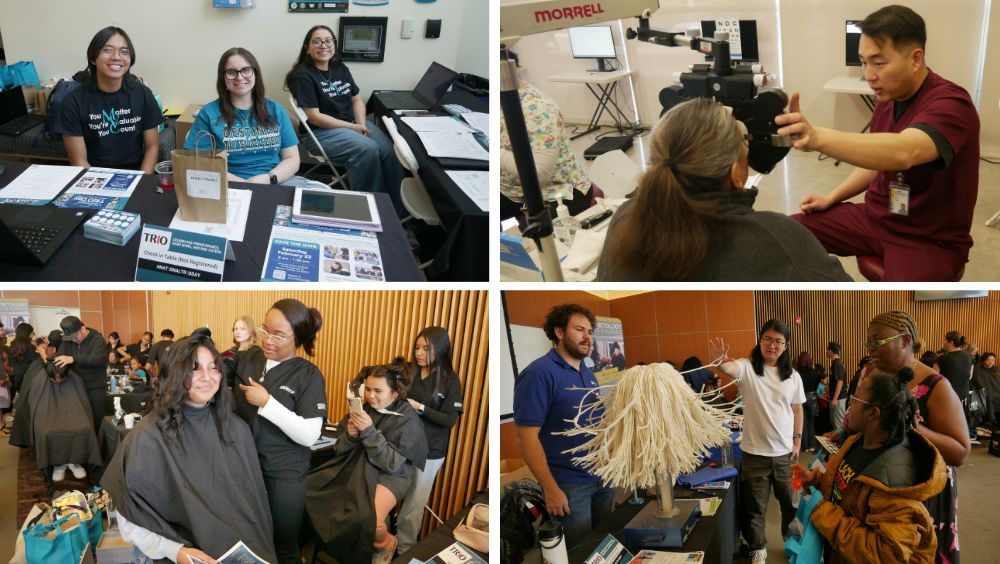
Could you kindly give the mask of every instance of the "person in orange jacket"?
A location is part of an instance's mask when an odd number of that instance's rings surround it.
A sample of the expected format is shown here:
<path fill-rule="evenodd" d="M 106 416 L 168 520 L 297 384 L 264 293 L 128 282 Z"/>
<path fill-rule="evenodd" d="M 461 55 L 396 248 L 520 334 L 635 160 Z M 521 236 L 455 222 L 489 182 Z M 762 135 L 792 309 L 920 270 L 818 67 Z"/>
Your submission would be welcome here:
<path fill-rule="evenodd" d="M 828 462 L 825 474 L 799 467 L 805 488 L 815 481 L 823 499 L 810 514 L 810 521 L 827 543 L 824 560 L 829 564 L 853 562 L 930 563 L 934 561 L 937 543 L 931 519 L 923 502 L 943 490 L 947 475 L 945 464 L 938 450 L 914 428 L 919 416 L 917 404 L 907 388 L 915 373 L 905 367 L 895 376 L 880 371 L 865 379 L 851 399 L 846 419 L 847 429 L 855 432 Z"/>

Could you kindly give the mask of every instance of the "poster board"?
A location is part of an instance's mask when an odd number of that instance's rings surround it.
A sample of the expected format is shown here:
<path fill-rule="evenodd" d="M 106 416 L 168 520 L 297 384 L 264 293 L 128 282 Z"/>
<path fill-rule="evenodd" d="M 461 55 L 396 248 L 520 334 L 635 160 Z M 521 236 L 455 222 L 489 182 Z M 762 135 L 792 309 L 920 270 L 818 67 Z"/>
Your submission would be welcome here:
<path fill-rule="evenodd" d="M 22 322 L 26 322 L 31 323 L 32 315 L 29 310 L 29 302 L 25 299 L 0 299 L 0 321 L 4 326 L 3 331 L 5 335 L 13 336 L 17 325 Z"/>
<path fill-rule="evenodd" d="M 80 317 L 80 308 L 62 307 L 30 306 L 30 322 L 34 328 L 37 337 L 43 337 L 48 335 L 51 331 L 60 329 L 60 321 L 67 316 L 73 316 Z"/>

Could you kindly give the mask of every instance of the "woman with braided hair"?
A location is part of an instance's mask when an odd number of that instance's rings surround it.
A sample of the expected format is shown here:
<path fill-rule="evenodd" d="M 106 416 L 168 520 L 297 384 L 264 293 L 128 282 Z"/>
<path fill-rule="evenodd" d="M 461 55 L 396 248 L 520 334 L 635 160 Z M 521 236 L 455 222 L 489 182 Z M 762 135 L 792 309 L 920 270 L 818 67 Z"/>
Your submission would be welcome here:
<path fill-rule="evenodd" d="M 933 562 L 938 544 L 933 523 L 924 502 L 942 491 L 947 480 L 947 471 L 942 457 L 931 441 L 915 429 L 918 406 L 908 387 L 914 376 L 914 370 L 906 366 L 895 375 L 879 370 L 864 380 L 853 397 L 847 420 L 850 430 L 855 432 L 827 464 L 828 471 L 822 474 L 799 467 L 805 487 L 815 482 L 823 498 L 812 511 L 809 519 L 826 542 L 826 562 Z"/>
<path fill-rule="evenodd" d="M 757 188 L 743 189 L 749 175 L 747 129 L 724 106 L 706 98 L 697 98 L 674 106 L 658 123 L 652 135 L 651 162 L 640 181 L 635 197 L 621 206 L 611 220 L 596 279 L 603 281 L 851 281 L 836 258 L 829 255 L 809 232 L 784 214 L 753 211 Z"/>
<path fill-rule="evenodd" d="M 954 564 L 959 563 L 959 551 L 957 527 L 957 467 L 964 463 L 971 449 L 965 417 L 961 402 L 949 383 L 941 374 L 915 359 L 915 344 L 920 337 L 916 323 L 910 315 L 901 311 L 890 311 L 878 315 L 870 322 L 866 335 L 865 347 L 872 360 L 867 372 L 863 373 L 858 385 L 859 389 L 873 368 L 894 374 L 903 368 L 911 368 L 915 376 L 909 383 L 910 391 L 917 402 L 916 430 L 935 446 L 948 466 L 948 479 L 942 492 L 927 500 L 925 504 L 933 521 L 938 543 L 936 562 Z M 826 438 L 841 440 L 845 432 L 841 429 L 839 437 L 836 431 Z"/>

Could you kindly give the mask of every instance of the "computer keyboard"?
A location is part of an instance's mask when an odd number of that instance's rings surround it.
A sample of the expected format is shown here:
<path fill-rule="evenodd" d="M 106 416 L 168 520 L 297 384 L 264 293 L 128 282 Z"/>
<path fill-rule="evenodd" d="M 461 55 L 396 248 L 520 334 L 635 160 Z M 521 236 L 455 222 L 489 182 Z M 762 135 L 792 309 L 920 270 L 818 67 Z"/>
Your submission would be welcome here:
<path fill-rule="evenodd" d="M 57 229 L 45 227 L 31 227 L 29 228 L 15 228 L 14 231 L 18 239 L 33 253 L 39 254 L 59 232 Z"/>
<path fill-rule="evenodd" d="M 3 134 L 13 136 L 23 131 L 25 131 L 35 126 L 40 122 L 35 123 L 35 125 L 31 125 L 32 120 L 36 118 L 31 114 L 25 114 L 0 125 L 0 134 Z"/>
<path fill-rule="evenodd" d="M 387 105 L 404 109 L 411 107 L 418 108 L 423 107 L 412 93 L 406 92 L 383 92 L 379 94 L 385 104 Z"/>

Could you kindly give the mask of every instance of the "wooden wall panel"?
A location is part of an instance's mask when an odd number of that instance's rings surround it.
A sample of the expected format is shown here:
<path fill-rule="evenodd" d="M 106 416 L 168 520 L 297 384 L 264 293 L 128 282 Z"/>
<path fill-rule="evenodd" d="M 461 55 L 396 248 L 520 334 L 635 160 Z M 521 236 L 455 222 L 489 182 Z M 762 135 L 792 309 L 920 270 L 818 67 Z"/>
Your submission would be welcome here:
<path fill-rule="evenodd" d="M 515 425 L 512 421 L 502 423 L 498 426 L 499 430 L 500 448 L 500 460 L 512 458 L 523 458 L 516 438 Z"/>
<path fill-rule="evenodd" d="M 654 298 L 652 292 L 614 299 L 611 303 L 612 316 L 630 320 L 622 324 L 623 334 L 626 339 L 636 340 L 633 338 L 654 336 L 657 334 L 656 315 L 650 315 L 654 310 Z M 628 356 L 632 355 L 630 350 Z"/>
<path fill-rule="evenodd" d="M 444 520 L 462 508 L 473 493 L 486 488 L 488 477 L 488 419 L 489 415 L 488 354 L 489 334 L 488 291 L 215 291 L 209 292 L 151 291 L 154 334 L 163 328 L 171 328 L 179 338 L 202 326 L 208 326 L 220 348 L 228 348 L 231 338 L 231 324 L 239 315 L 250 314 L 259 324 L 270 306 L 279 299 L 296 298 L 322 312 L 324 324 L 317 339 L 315 357 L 307 357 L 319 367 L 325 376 L 330 420 L 338 423 L 348 410 L 343 391 L 362 366 L 389 362 L 398 354 L 411 359 L 413 340 L 421 328 L 439 324 L 447 329 L 453 341 L 453 365 L 463 385 L 465 411 L 453 430 L 445 463 L 439 473 L 428 505 Z M 425 531 L 435 524 L 425 522 Z"/>
<path fill-rule="evenodd" d="M 707 316 L 705 292 L 695 291 L 664 291 L 655 293 L 655 312 L 658 334 L 665 334 L 705 333 L 707 327 Z"/>
<path fill-rule="evenodd" d="M 840 342 L 843 348 L 842 356 L 849 374 L 853 373 L 858 361 L 865 353 L 862 346 L 870 320 L 878 314 L 890 310 L 901 310 L 910 314 L 917 322 L 920 337 L 929 349 L 936 350 L 942 347 L 945 333 L 956 329 L 964 333 L 968 341 L 979 345 L 980 352 L 995 351 L 1000 347 L 1000 292 L 991 291 L 986 298 L 916 302 L 912 290 L 898 291 L 756 291 L 756 314 L 761 323 L 771 318 L 781 318 L 791 325 L 791 353 L 797 356 L 800 351 L 809 351 L 818 362 L 828 367 L 830 362 L 824 356 L 826 345 L 831 340 Z M 793 323 L 795 316 L 801 316 L 803 322 L 798 326 Z"/>
<path fill-rule="evenodd" d="M 116 315 L 129 315 L 128 301 L 122 311 L 117 313 L 113 301 L 108 298 L 112 292 L 102 291 L 46 291 L 24 290 L 5 290 L 0 292 L 0 297 L 14 299 L 27 299 L 33 306 L 79 308 L 81 312 L 80 316 L 85 325 L 105 335 L 112 329 Z M 138 305 L 134 306 L 141 309 L 147 309 L 147 293 L 143 291 L 122 292 Z"/>
<path fill-rule="evenodd" d="M 533 327 L 542 327 L 547 313 L 554 306 L 567 303 L 576 303 L 588 309 L 596 316 L 607 316 L 611 315 L 607 299 L 582 291 L 505 291 L 506 309 L 509 323 L 515 325 L 521 325 Z"/>

